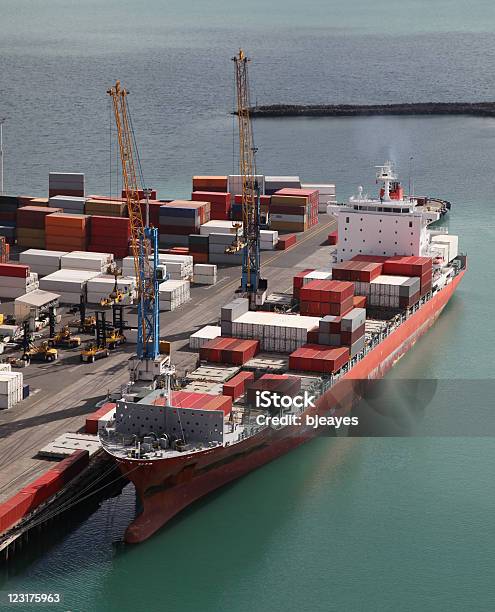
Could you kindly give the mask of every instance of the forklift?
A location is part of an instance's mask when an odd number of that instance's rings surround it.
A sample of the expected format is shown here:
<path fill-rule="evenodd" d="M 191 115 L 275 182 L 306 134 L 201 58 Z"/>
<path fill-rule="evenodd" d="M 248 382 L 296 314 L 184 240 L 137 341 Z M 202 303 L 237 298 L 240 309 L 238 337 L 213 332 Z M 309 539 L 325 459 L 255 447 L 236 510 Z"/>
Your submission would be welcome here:
<path fill-rule="evenodd" d="M 52 305 L 49 309 L 49 333 L 48 346 L 51 347 L 75 348 L 81 346 L 81 337 L 71 335 L 69 325 L 64 326 L 59 332 L 55 332 L 55 310 Z"/>
<path fill-rule="evenodd" d="M 96 311 L 96 331 L 96 340 L 88 342 L 81 352 L 81 361 L 87 363 L 92 363 L 96 360 L 108 357 L 110 353 L 107 343 L 106 315 L 105 311 Z"/>
<path fill-rule="evenodd" d="M 23 327 L 23 340 L 22 344 L 23 354 L 21 359 L 28 365 L 33 361 L 53 362 L 58 359 L 58 353 L 57 349 L 49 346 L 47 341 L 43 341 L 40 345 L 35 345 L 32 341 L 30 327 L 30 320 L 25 320 Z"/>

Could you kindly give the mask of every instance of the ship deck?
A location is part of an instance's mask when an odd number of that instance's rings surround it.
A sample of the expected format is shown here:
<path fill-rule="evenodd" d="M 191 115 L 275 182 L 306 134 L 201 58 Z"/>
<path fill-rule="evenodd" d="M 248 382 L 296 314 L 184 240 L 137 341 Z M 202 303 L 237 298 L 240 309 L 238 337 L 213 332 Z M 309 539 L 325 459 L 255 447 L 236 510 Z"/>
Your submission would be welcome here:
<path fill-rule="evenodd" d="M 31 397 L 9 410 L 0 411 L 0 504 L 50 467 L 52 462 L 37 457 L 38 451 L 61 434 L 70 431 L 79 431 L 84 425 L 86 416 L 94 411 L 95 403 L 105 398 L 106 393 L 128 382 L 127 360 L 132 352 L 132 346 L 124 346 L 109 357 L 91 364 L 81 364 L 78 350 L 61 350 L 59 360 L 51 364 L 35 363 L 23 370 L 25 381 L 31 388 Z M 173 360 L 179 374 L 196 368 L 197 354 L 188 348 L 189 335 L 206 325 L 217 323 L 221 306 L 232 297 L 239 284 L 240 272 L 238 266 L 219 269 L 217 285 L 192 287 L 190 301 L 173 312 L 162 312 L 160 318 L 161 337 L 172 342 Z M 326 244 L 327 233 L 335 230 L 336 222 L 322 214 L 318 225 L 298 236 L 298 244 L 286 251 L 262 251 L 263 274 L 269 281 L 269 292 L 291 292 L 293 274 L 305 268 L 319 268 L 330 266 L 329 252 L 334 248 Z M 135 325 L 137 316 L 133 312 L 125 313 L 128 324 Z M 74 315 L 64 315 L 63 322 L 74 319 Z"/>

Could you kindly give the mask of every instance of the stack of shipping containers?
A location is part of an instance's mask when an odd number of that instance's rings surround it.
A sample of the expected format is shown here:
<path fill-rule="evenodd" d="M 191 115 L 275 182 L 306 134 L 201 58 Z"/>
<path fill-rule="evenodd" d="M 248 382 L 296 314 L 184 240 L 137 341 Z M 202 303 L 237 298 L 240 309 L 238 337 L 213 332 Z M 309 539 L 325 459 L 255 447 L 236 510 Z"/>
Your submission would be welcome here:
<path fill-rule="evenodd" d="M 63 211 L 45 206 L 28 206 L 20 207 L 17 211 L 17 243 L 20 248 L 39 248 L 37 249 L 52 248 L 47 245 L 46 236 L 46 219 L 53 214 Z"/>
<path fill-rule="evenodd" d="M 350 311 L 353 307 L 354 284 L 350 282 L 331 280 L 314 280 L 304 285 L 300 290 L 300 310 L 301 314 L 318 316 L 331 315 L 341 316 Z"/>
<path fill-rule="evenodd" d="M 85 251 L 88 243 L 90 218 L 88 215 L 76 214 L 54 213 L 46 217 L 45 224 L 46 234 L 45 238 L 46 248 L 50 250 Z"/>
<path fill-rule="evenodd" d="M 159 219 L 160 223 L 159 228 L 160 242 L 160 246 L 188 246 L 189 242 L 188 234 L 199 234 L 201 225 L 210 220 L 210 202 L 196 202 L 181 200 L 175 200 L 160 207 Z"/>

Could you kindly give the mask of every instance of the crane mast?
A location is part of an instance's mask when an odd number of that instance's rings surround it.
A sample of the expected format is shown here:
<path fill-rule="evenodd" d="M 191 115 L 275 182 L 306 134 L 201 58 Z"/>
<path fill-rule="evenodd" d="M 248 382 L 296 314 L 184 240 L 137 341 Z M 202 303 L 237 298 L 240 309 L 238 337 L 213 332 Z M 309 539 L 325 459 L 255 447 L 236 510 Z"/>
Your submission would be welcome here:
<path fill-rule="evenodd" d="M 111 98 L 114 113 L 122 171 L 122 179 L 125 192 L 130 222 L 131 242 L 137 284 L 138 306 L 138 325 L 137 356 L 138 360 L 156 360 L 159 354 L 159 299 L 157 269 L 158 263 L 158 232 L 156 228 L 149 228 L 143 219 L 140 201 L 139 160 L 127 101 L 128 91 L 117 81 L 115 86 L 106 91 Z M 146 201 L 148 197 L 147 190 L 145 190 Z"/>
<path fill-rule="evenodd" d="M 234 252 L 242 249 L 243 255 L 242 263 L 241 292 L 248 295 L 252 303 L 258 303 L 260 294 L 266 290 L 266 281 L 260 278 L 260 190 L 256 174 L 256 151 L 249 111 L 250 105 L 250 94 L 248 74 L 248 64 L 249 60 L 241 48 L 238 54 L 233 59 L 235 67 L 236 99 L 236 108 L 238 121 L 239 139 L 239 168 L 242 179 L 242 240 L 237 239 L 228 252 Z"/>

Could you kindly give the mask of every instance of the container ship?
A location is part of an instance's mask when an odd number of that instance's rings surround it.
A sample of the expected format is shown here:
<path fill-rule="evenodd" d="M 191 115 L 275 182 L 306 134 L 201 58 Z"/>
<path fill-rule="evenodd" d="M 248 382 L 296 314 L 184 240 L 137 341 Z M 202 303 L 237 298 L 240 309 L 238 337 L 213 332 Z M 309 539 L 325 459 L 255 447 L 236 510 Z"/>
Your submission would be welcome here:
<path fill-rule="evenodd" d="M 314 423 L 332 424 L 334 418 L 349 416 L 361 393 L 363 381 L 381 378 L 393 365 L 429 329 L 453 295 L 467 268 L 467 257 L 458 252 L 458 237 L 434 226 L 441 213 L 426 208 L 412 196 L 405 197 L 391 162 L 378 167 L 379 197 L 368 197 L 361 189 L 344 204 L 330 203 L 326 213 L 337 218 L 338 238 L 331 265 L 322 270 L 304 270 L 294 275 L 292 301 L 287 311 L 269 309 L 266 304 L 255 307 L 242 295 L 221 308 L 220 323 L 211 334 L 199 334 L 199 367 L 188 375 L 188 383 L 178 388 L 171 367 L 146 387 L 131 384 L 107 406 L 107 416 L 98 431 L 103 448 L 116 461 L 124 475 L 135 485 L 141 509 L 126 531 L 125 540 L 134 544 L 147 539 L 183 509 L 201 497 L 276 458 L 322 432 Z"/>

